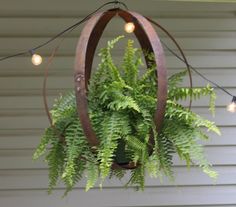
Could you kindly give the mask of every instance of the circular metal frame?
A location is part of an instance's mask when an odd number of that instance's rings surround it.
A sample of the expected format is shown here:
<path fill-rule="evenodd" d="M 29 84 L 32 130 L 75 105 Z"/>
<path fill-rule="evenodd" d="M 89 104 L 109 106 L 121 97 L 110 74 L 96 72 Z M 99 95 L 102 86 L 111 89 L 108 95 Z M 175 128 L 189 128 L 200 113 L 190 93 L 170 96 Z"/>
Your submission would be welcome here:
<path fill-rule="evenodd" d="M 114 16 L 118 15 L 126 22 L 132 21 L 135 25 L 135 29 L 134 33 L 138 40 L 141 46 L 143 51 L 153 53 L 155 58 L 157 75 L 157 108 L 154 116 L 154 120 L 157 131 L 160 131 L 164 117 L 167 97 L 167 78 L 164 52 L 159 38 L 151 23 L 147 19 L 138 13 L 119 9 L 114 9 L 95 14 L 89 19 L 83 29 L 76 49 L 75 72 L 74 76 L 75 80 L 75 86 L 77 107 L 78 113 L 84 133 L 88 140 L 89 143 L 92 147 L 100 145 L 92 126 L 88 112 L 87 92 L 88 86 L 88 82 L 90 78 L 94 56 L 96 48 L 106 26 Z M 136 167 L 131 163 L 120 167 L 130 169 Z M 154 142 L 153 136 L 150 137 L 149 143 L 153 146 Z M 148 65 L 152 63 L 146 57 L 146 64 Z M 113 167 L 119 167 L 120 164 L 113 163 Z"/>

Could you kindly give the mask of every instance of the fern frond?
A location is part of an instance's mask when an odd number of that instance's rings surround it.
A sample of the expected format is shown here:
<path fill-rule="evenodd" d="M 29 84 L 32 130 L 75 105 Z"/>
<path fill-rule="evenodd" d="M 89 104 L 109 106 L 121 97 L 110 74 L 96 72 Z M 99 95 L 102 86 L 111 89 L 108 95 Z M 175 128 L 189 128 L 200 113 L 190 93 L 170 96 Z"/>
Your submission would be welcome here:
<path fill-rule="evenodd" d="M 116 170 L 112 169 L 111 168 L 111 172 L 109 177 L 110 179 L 114 177 L 118 178 L 120 180 L 125 176 L 126 172 L 125 170 L 119 169 L 114 169 Z"/>
<path fill-rule="evenodd" d="M 211 177 L 216 178 L 217 174 L 216 172 L 212 170 L 209 163 L 205 157 L 203 151 L 203 149 L 201 145 L 197 143 L 197 135 L 196 130 L 194 127 L 188 126 L 187 125 L 180 122 L 174 124 L 170 122 L 173 122 L 173 120 L 170 120 L 167 127 L 169 128 L 165 130 L 167 134 L 167 135 L 177 149 L 177 151 L 181 159 L 185 159 L 188 165 L 190 166 L 190 162 L 193 160 L 202 168 L 204 172 L 208 174 Z"/>
<path fill-rule="evenodd" d="M 179 86 L 179 85 L 183 80 L 184 76 L 186 76 L 187 72 L 187 70 L 183 70 L 185 71 L 181 71 L 172 75 L 172 76 L 168 78 L 168 83 L 169 89 L 175 88 L 175 87 Z"/>
<path fill-rule="evenodd" d="M 215 92 L 209 85 L 203 88 L 185 88 L 180 85 L 188 70 L 172 75 L 169 79 L 168 97 L 162 131 L 157 132 L 154 119 L 157 103 L 157 92 L 158 88 L 155 58 L 153 53 L 144 54 L 148 64 L 146 73 L 139 72 L 142 62 L 141 51 L 135 48 L 133 41 L 129 39 L 121 67 L 114 63 L 112 56 L 112 50 L 116 44 L 123 36 L 107 42 L 107 46 L 100 51 L 101 62 L 89 81 L 88 92 L 88 111 L 93 129 L 100 143 L 96 150 L 92 150 L 86 138 L 77 115 L 75 92 L 70 92 L 58 99 L 52 108 L 53 127 L 47 129 L 33 157 L 35 159 L 47 152 L 46 160 L 49 166 L 49 193 L 55 186 L 60 178 L 66 185 L 65 195 L 81 180 L 85 172 L 87 177 L 86 191 L 93 187 L 98 180 L 104 181 L 107 176 L 122 178 L 125 174 L 125 170 L 111 168 L 114 161 L 120 164 L 135 162 L 137 168 L 131 171 L 130 179 L 127 185 L 134 185 L 143 190 L 146 172 L 152 177 L 157 177 L 161 179 L 163 174 L 173 180 L 173 154 L 177 153 L 180 158 L 186 162 L 189 167 L 194 163 L 201 167 L 203 171 L 211 177 L 215 178 L 217 174 L 212 169 L 204 154 L 203 146 L 198 141 L 208 139 L 208 134 L 201 128 L 221 134 L 215 123 L 202 118 L 177 102 L 190 97 L 197 99 L 203 96 L 210 96 L 210 109 L 214 114 L 215 106 Z M 154 143 L 150 144 L 149 138 L 154 138 Z"/>
<path fill-rule="evenodd" d="M 137 49 L 133 48 L 134 41 L 132 40 L 128 40 L 127 46 L 125 52 L 122 66 L 124 73 L 123 77 L 128 85 L 133 86 L 137 84 L 138 74 L 139 71 L 138 70 L 140 65 L 142 65 L 142 61 L 141 56 Z"/>
<path fill-rule="evenodd" d="M 133 152 L 132 161 L 137 164 L 138 161 L 140 164 L 144 164 L 145 162 L 148 158 L 148 151 L 147 144 L 143 143 L 140 139 L 130 135 L 125 137 L 124 138 L 128 146 L 129 150 L 129 151 Z"/>
<path fill-rule="evenodd" d="M 123 80 L 118 69 L 114 63 L 112 58 L 111 51 L 111 50 L 120 39 L 124 38 L 124 36 L 120 36 L 116 38 L 113 40 L 109 41 L 108 40 L 107 47 L 102 49 L 102 57 L 104 62 L 102 63 L 106 65 L 107 71 L 105 71 L 111 73 L 109 74 L 111 78 L 113 81 L 118 80 L 122 82 Z"/>
<path fill-rule="evenodd" d="M 67 177 L 66 179 L 64 176 L 64 174 L 62 174 L 62 179 L 64 182 L 66 186 L 66 190 L 64 194 L 64 197 L 67 196 L 67 195 L 73 188 L 76 183 L 81 180 L 84 174 L 86 163 L 86 161 L 82 159 L 78 159 L 77 162 L 76 161 L 74 165 L 75 173 L 73 176 L 73 183 L 68 183 Z"/>
<path fill-rule="evenodd" d="M 101 141 L 100 148 L 98 152 L 98 160 L 100 161 L 100 165 L 99 165 L 101 177 L 104 180 L 109 174 L 111 166 L 113 162 L 113 159 L 114 153 L 117 148 L 118 144 L 118 140 L 121 139 L 121 133 L 120 135 L 122 125 L 121 124 L 121 118 L 123 118 L 118 113 L 114 113 L 109 116 L 104 117 L 104 120 L 102 124 L 103 138 Z"/>
<path fill-rule="evenodd" d="M 127 186 L 131 185 L 136 187 L 136 190 L 144 190 L 145 178 L 145 173 L 144 166 L 140 166 L 135 169 L 131 170 L 131 174 L 130 179 L 127 183 L 126 186 L 129 187 Z"/>
<path fill-rule="evenodd" d="M 75 121 L 67 128 L 65 136 L 66 146 L 66 161 L 64 170 L 63 175 L 62 177 L 65 182 L 69 188 L 74 186 L 77 180 L 76 177 L 78 173 L 77 164 L 79 159 L 80 161 L 82 154 L 82 153 L 87 147 L 88 144 L 86 139 L 84 135 L 79 121 L 75 119 Z"/>
<path fill-rule="evenodd" d="M 49 186 L 48 193 L 50 194 L 55 186 L 57 185 L 58 180 L 60 177 L 62 173 L 64 165 L 64 159 L 65 157 L 64 148 L 63 144 L 58 140 L 60 139 L 57 139 L 52 142 L 52 147 L 47 156 L 46 157 L 46 162 L 48 163 L 49 169 Z"/>
<path fill-rule="evenodd" d="M 189 124 L 197 128 L 202 127 L 206 127 L 207 130 L 210 131 L 214 132 L 219 135 L 221 134 L 219 129 L 218 128 L 215 124 L 215 123 L 208 120 L 204 119 L 198 115 L 186 109 L 182 106 L 174 102 L 169 100 L 168 102 L 167 113 L 170 119 L 171 118 L 177 117 L 180 120 L 184 121 Z"/>
<path fill-rule="evenodd" d="M 98 167 L 95 163 L 91 162 L 87 162 L 86 168 L 87 170 L 87 179 L 86 188 L 85 190 L 87 191 L 93 187 L 94 187 L 94 186 L 96 183 L 98 179 L 99 175 L 99 171 Z"/>
<path fill-rule="evenodd" d="M 60 96 L 59 99 L 56 100 L 53 106 L 53 109 L 50 111 L 52 116 L 53 122 L 54 123 L 55 123 L 61 119 L 61 118 L 65 119 L 63 118 L 70 117 L 68 118 L 75 117 L 76 115 L 76 106 L 75 95 L 74 91 L 72 91 L 63 96 Z"/>
<path fill-rule="evenodd" d="M 56 138 L 57 138 L 57 137 L 53 129 L 51 127 L 46 129 L 44 134 L 41 139 L 40 143 L 36 149 L 33 155 L 33 159 L 35 160 L 37 159 L 44 154 L 45 154 L 46 150 L 47 147 L 50 142 Z"/>
<path fill-rule="evenodd" d="M 216 134 L 221 135 L 221 133 L 219 129 L 214 122 L 201 118 L 199 115 L 195 115 L 196 119 L 195 117 L 195 122 L 194 126 L 198 128 L 200 127 L 204 127 L 209 131 L 215 132 Z"/>
<path fill-rule="evenodd" d="M 149 158 L 147 162 L 145 163 L 145 167 L 149 176 L 153 178 L 155 178 L 159 177 L 161 179 L 162 176 L 161 171 L 161 164 L 159 158 L 158 160 L 158 155 L 155 153 L 153 153 Z"/>
<path fill-rule="evenodd" d="M 195 142 L 192 142 L 190 146 L 190 156 L 192 160 L 196 162 L 202 169 L 204 173 L 205 173 L 210 177 L 214 179 L 216 179 L 218 177 L 218 173 L 216 171 L 212 170 L 212 168 L 210 164 L 204 155 L 203 147 Z"/>
<path fill-rule="evenodd" d="M 157 149 L 159 157 L 160 166 L 163 171 L 168 177 L 172 179 L 173 178 L 172 163 L 173 165 L 172 160 L 174 149 L 173 145 L 169 139 L 163 134 L 161 134 L 156 138 L 157 144 Z"/>
<path fill-rule="evenodd" d="M 119 94 L 114 101 L 110 102 L 107 106 L 109 108 L 113 110 L 119 111 L 120 110 L 128 109 L 132 109 L 138 112 L 140 112 L 140 109 L 137 103 L 132 97 L 126 96 Z"/>

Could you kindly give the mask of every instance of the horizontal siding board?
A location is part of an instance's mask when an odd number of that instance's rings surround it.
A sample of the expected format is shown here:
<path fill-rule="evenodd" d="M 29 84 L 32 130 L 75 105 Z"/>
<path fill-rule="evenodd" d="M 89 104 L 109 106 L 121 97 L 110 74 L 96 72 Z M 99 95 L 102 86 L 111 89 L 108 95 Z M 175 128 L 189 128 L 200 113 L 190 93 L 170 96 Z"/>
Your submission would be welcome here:
<path fill-rule="evenodd" d="M 39 109 L 43 108 L 43 99 L 42 95 L 38 96 L 31 95 L 27 96 L 1 96 L 0 106 L 1 110 L 14 109 Z M 52 106 L 54 99 L 56 99 L 59 95 L 60 94 L 53 96 L 52 95 L 48 97 L 48 101 L 50 106 Z"/>
<path fill-rule="evenodd" d="M 6 117 L 1 116 L 0 119 L 0 125 L 1 123 L 0 129 L 9 129 L 7 130 L 14 129 L 26 129 L 30 128 L 37 129 L 41 129 L 49 126 L 46 115 L 26 116 L 28 115 L 22 116 L 16 116 L 12 115 L 14 116 L 4 116 Z"/>
<path fill-rule="evenodd" d="M 4 37 L 5 36 L 15 36 L 19 37 L 32 35 L 33 36 L 53 36 L 71 25 L 72 25 L 81 20 L 81 18 L 30 18 L 32 17 L 27 18 L 23 18 L 1 17 L 0 20 L 0 24 L 2 28 L 0 32 L 0 36 Z"/>
<path fill-rule="evenodd" d="M 0 150 L 0 170 L 29 169 L 39 169 L 43 168 L 43 169 L 47 168 L 47 166 L 45 162 L 43 162 L 43 157 L 41 160 L 35 161 L 32 160 L 32 157 L 34 150 L 31 150 L 24 149 L 20 150 Z M 236 165 L 236 146 L 218 146 L 220 147 L 215 146 L 213 147 L 205 147 L 205 151 L 208 159 L 213 165 Z M 173 163 L 174 161 L 174 165 L 181 166 L 185 166 L 184 162 L 179 160 L 177 156 L 174 156 Z"/>
<path fill-rule="evenodd" d="M 43 133 L 43 129 L 41 134 L 25 135 L 11 135 L 13 136 L 7 135 L 9 136 L 4 135 L 0 135 L 0 150 L 3 149 L 32 149 L 36 147 L 39 143 L 41 136 Z"/>
<path fill-rule="evenodd" d="M 225 125 L 230 125 L 235 126 L 236 124 L 236 117 L 234 113 L 227 112 L 226 108 L 225 107 L 223 108 L 218 108 L 216 109 L 216 113 L 215 117 L 211 117 L 213 116 L 210 114 L 208 109 L 201 108 L 201 109 L 194 108 L 193 111 L 205 118 L 210 120 L 214 122 L 218 125 L 224 126 Z"/>
<path fill-rule="evenodd" d="M 61 2 L 60 4 L 55 0 L 49 2 L 45 0 L 41 0 L 41 4 L 36 5 L 29 0 L 22 0 L 21 3 L 17 4 L 13 1 L 5 1 L 2 5 L 0 10 L 1 16 L 28 16 L 32 17 L 53 16 L 59 17 L 66 16 L 72 16 L 76 17 L 79 15 L 85 15 L 92 11 L 99 6 L 101 6 L 101 2 L 94 2 L 92 6 L 90 3 L 83 0 L 75 1 L 77 0 L 71 0 L 69 5 L 67 2 Z M 215 4 L 213 7 L 211 3 L 196 3 L 193 7 L 192 3 L 184 2 L 180 3 L 172 2 L 168 2 L 164 0 L 154 0 L 149 4 L 143 6 L 143 0 L 136 0 L 134 5 L 132 1 L 125 2 L 131 9 L 135 11 L 140 11 L 145 14 L 151 15 L 155 15 L 160 14 L 169 16 L 178 14 L 179 15 L 183 14 L 183 18 L 194 13 L 195 15 L 200 14 L 204 16 L 208 16 L 212 13 L 215 13 L 215 16 L 221 17 L 224 13 L 224 12 L 229 14 L 235 11 L 236 8 L 234 4 Z M 111 6 L 107 8 L 113 8 Z"/>
<path fill-rule="evenodd" d="M 189 37 L 183 38 L 176 38 L 177 42 L 181 45 L 182 49 L 187 50 L 202 50 L 200 51 L 208 50 L 206 51 L 213 50 L 226 50 L 230 51 L 236 49 L 235 38 L 231 37 L 225 38 L 214 38 L 210 37 L 206 38 L 202 37 L 201 38 L 197 37 L 193 38 Z M 7 38 L 1 37 L 0 40 L 1 47 L 0 50 L 0 55 L 10 54 L 24 50 L 30 49 L 36 46 L 48 41 L 50 37 L 46 38 L 38 37 L 33 38 L 29 37 L 16 38 L 14 37 L 10 38 L 6 37 Z M 60 47 L 58 54 L 64 54 L 69 55 L 74 54 L 76 45 L 78 38 L 66 38 L 63 43 Z M 40 50 L 43 53 L 50 54 L 54 45 L 55 48 L 55 44 L 59 44 L 57 40 L 49 45 Z M 105 46 L 107 41 L 113 39 L 113 37 L 107 38 L 101 38 L 100 45 Z M 168 44 L 171 42 L 168 38 L 162 38 L 162 41 Z M 115 47 L 118 49 L 122 49 L 122 44 L 119 44 Z M 116 36 L 124 34 L 123 30 L 122 32 L 117 32 Z"/>
<path fill-rule="evenodd" d="M 37 67 L 32 65 L 29 57 L 21 57 L 21 60 L 15 60 L 15 64 L 14 62 L 9 63 L 9 64 L 2 62 L 2 66 L 0 69 L 0 77 L 32 77 L 44 76 L 45 62 L 49 58 L 44 56 L 42 65 Z M 59 65 L 58 62 L 63 56 L 56 56 L 53 61 L 53 65 L 49 69 L 49 76 L 70 76 L 73 72 L 73 64 L 69 64 L 69 60 L 67 65 Z M 167 67 L 169 73 L 177 72 L 177 71 L 185 69 L 186 67 L 182 62 L 175 57 L 173 57 L 170 55 L 166 55 Z M 228 70 L 233 70 L 234 68 L 233 64 L 226 67 L 221 65 L 221 68 L 216 62 L 215 66 L 213 63 L 211 66 L 205 67 L 202 64 L 201 67 L 192 64 L 192 66 L 201 72 L 207 71 L 213 73 L 217 70 L 224 71 L 226 75 Z M 226 63 L 225 58 L 229 56 L 233 58 L 232 53 L 227 54 L 227 53 L 222 54 L 220 53 L 214 54 L 207 52 L 208 53 L 192 54 L 187 56 L 188 60 L 190 60 L 198 56 L 200 60 L 201 57 L 209 56 L 213 59 L 215 56 L 219 58 Z M 99 58 L 95 57 L 93 66 L 92 70 L 95 70 L 100 60 Z M 115 54 L 114 58 L 116 61 L 120 61 L 122 57 Z M 24 67 L 20 66 L 16 66 L 16 63 L 21 63 Z M 69 57 L 64 58 L 71 58 L 71 62 L 75 57 Z M 145 66 L 141 67 L 145 69 Z"/>
<path fill-rule="evenodd" d="M 10 132 L 6 135 L 7 134 L 3 135 L 0 134 L 0 150 L 13 149 L 34 149 L 39 143 L 44 130 L 43 129 L 38 132 L 32 132 L 30 136 L 26 130 L 24 133 L 23 131 L 21 135 L 19 132 L 15 134 Z M 222 133 L 222 137 L 212 133 L 209 134 L 210 138 L 210 140 L 206 141 L 203 142 L 204 145 L 217 146 L 222 146 L 228 145 L 226 146 L 232 145 L 236 145 L 236 141 L 235 137 L 236 135 L 235 128 L 233 127 L 221 127 L 220 129 Z"/>
<path fill-rule="evenodd" d="M 137 207 L 144 206 L 172 206 L 181 205 L 179 206 L 188 205 L 210 205 L 236 204 L 236 190 L 235 186 L 200 186 L 198 187 L 181 187 L 149 188 L 142 192 L 137 192 L 132 189 L 125 190 L 123 189 L 103 189 L 103 191 L 93 190 L 89 192 L 85 193 L 84 190 L 75 190 L 69 194 L 67 198 L 62 199 L 63 190 L 56 190 L 52 196 L 48 196 L 46 192 L 38 190 L 20 191 L 4 191 L 0 192 L 1 204 L 6 207 L 18 206 L 19 207 L 32 207 L 53 206 L 62 207 L 66 206 L 75 207 L 79 205 L 88 207 L 92 207 L 96 206 L 101 207 L 110 207 L 114 206 L 118 207 L 137 206 Z"/>
<path fill-rule="evenodd" d="M 127 207 L 200 207 L 217 207 L 236 206 L 236 127 L 236 116 L 226 112 L 225 107 L 230 101 L 230 97 L 217 90 L 217 110 L 216 117 L 212 118 L 207 108 L 208 99 L 204 98 L 193 103 L 193 110 L 214 121 L 221 126 L 223 136 L 211 135 L 212 139 L 208 142 L 203 142 L 208 159 L 219 173 L 219 178 L 215 183 L 197 168 L 193 168 L 189 171 L 185 168 L 185 164 L 174 157 L 176 177 L 176 183 L 170 183 L 164 179 L 164 183 L 151 179 L 147 179 L 147 189 L 143 192 L 136 192 L 132 189 L 124 190 L 118 180 L 105 181 L 103 192 L 98 188 L 86 193 L 79 187 L 66 198 L 61 200 L 64 190 L 61 184 L 51 197 L 46 194 L 48 180 L 47 175 L 47 167 L 42 160 L 33 162 L 31 157 L 43 131 L 49 124 L 43 109 L 41 93 L 45 63 L 38 67 L 33 67 L 29 55 L 2 62 L 0 68 L 0 206 L 9 207 L 52 207 L 78 206 Z M 126 2 L 132 10 L 137 10 L 146 15 L 151 16 L 171 32 L 175 36 L 187 55 L 190 64 L 197 68 L 210 79 L 225 87 L 235 95 L 236 87 L 234 78 L 236 74 L 235 68 L 236 64 L 235 54 L 236 46 L 235 40 L 236 28 L 235 14 L 236 4 L 181 3 L 153 0 L 144 6 L 143 0 L 136 0 L 134 5 L 132 1 Z M 2 2 L 0 9 L 0 45 L 0 56 L 20 52 L 43 42 L 82 18 L 103 2 L 94 1 L 92 7 L 90 1 L 74 0 L 63 2 L 41 0 L 40 4 L 27 0 L 16 2 L 9 0 Z M 81 26 L 67 36 L 50 68 L 49 86 L 48 95 L 50 107 L 58 93 L 73 87 L 73 70 L 75 49 L 82 26 Z M 106 41 L 116 35 L 123 33 L 123 21 L 116 20 L 107 28 L 100 45 L 104 45 Z M 184 64 L 166 52 L 169 73 L 184 68 Z M 57 41 L 38 51 L 46 60 L 57 43 Z M 194 86 L 201 86 L 206 83 L 194 74 Z M 166 38 L 164 34 L 160 33 L 163 41 L 176 51 L 174 45 Z M 120 58 L 121 52 L 119 44 L 114 54 L 115 58 Z M 85 185 L 85 180 L 82 180 L 80 187 Z M 94 66 L 99 62 L 96 56 Z"/>
<path fill-rule="evenodd" d="M 220 130 L 222 134 L 223 135 L 219 136 L 215 134 L 211 133 L 209 134 L 210 140 L 208 140 L 205 142 L 203 142 L 203 144 L 208 145 L 219 145 L 217 146 L 224 145 L 236 145 L 236 138 L 235 140 L 236 134 L 235 127 L 220 127 Z"/>
<path fill-rule="evenodd" d="M 16 110 L 20 110 L 20 109 L 24 110 L 29 109 L 29 110 L 36 109 L 43 109 L 43 97 L 41 94 L 41 89 L 39 89 L 37 93 L 41 95 L 34 95 L 30 94 L 22 96 L 16 96 L 12 95 L 12 96 L 9 94 L 6 96 L 1 95 L 0 107 L 1 111 L 6 110 L 11 110 L 9 109 Z M 219 90 L 215 90 L 217 95 L 216 103 L 216 107 L 217 106 L 225 107 L 228 103 L 230 103 L 231 99 L 228 95 Z M 202 107 L 207 106 L 209 101 L 209 97 L 202 97 L 201 99 L 193 101 L 193 106 Z M 54 100 L 59 97 L 59 91 L 64 94 L 64 90 L 58 89 L 58 90 L 57 92 L 56 90 L 54 95 L 48 95 L 48 102 L 50 107 L 52 107 Z M 236 89 L 232 89 L 230 88 L 228 89 L 232 94 L 236 94 Z M 182 103 L 186 105 L 185 101 Z M 15 94 L 17 94 L 17 91 L 15 91 Z"/>
<path fill-rule="evenodd" d="M 43 81 L 43 77 L 32 77 L 28 76 L 30 77 L 0 77 L 0 86 L 1 90 L 8 89 L 6 90 L 11 90 L 15 89 L 19 90 L 32 89 L 42 89 Z M 206 70 L 202 71 L 202 74 L 214 81 L 224 87 L 234 87 L 235 81 L 235 71 L 232 69 L 229 69 L 225 70 Z M 48 82 L 47 85 L 48 89 L 70 89 L 74 87 L 74 79 L 71 70 L 71 75 L 63 76 L 53 76 L 48 78 Z M 192 74 L 193 78 L 193 82 L 194 86 L 198 87 L 201 86 L 206 86 L 207 82 L 203 80 L 204 79 L 195 73 Z M 184 79 L 183 85 L 185 86 L 189 86 L 189 79 L 187 75 Z M 171 75 L 172 74 L 178 71 L 171 71 Z M 222 76 L 224 76 L 223 80 Z"/>
<path fill-rule="evenodd" d="M 0 20 L 1 31 L 0 32 L 0 36 L 16 36 L 21 37 L 25 36 L 29 37 L 29 35 L 34 36 L 40 37 L 49 36 L 53 36 L 73 24 L 80 21 L 83 18 L 68 18 L 64 17 L 60 18 L 22 18 L 2 17 Z M 206 32 L 208 31 L 217 33 L 218 32 L 222 32 L 226 33 L 230 31 L 231 32 L 235 32 L 236 24 L 234 18 L 229 18 L 225 19 L 219 18 L 204 18 L 198 19 L 189 17 L 191 18 L 155 18 L 154 20 L 159 22 L 163 26 L 178 36 L 177 32 L 186 33 L 186 35 L 190 36 L 194 34 L 194 32 Z M 110 23 L 117 25 L 116 27 L 107 31 L 107 34 L 112 35 L 117 34 L 123 29 L 122 25 L 125 24 L 121 21 L 115 19 Z M 71 36 L 78 36 L 80 31 L 83 26 L 79 26 L 74 33 L 68 34 Z M 212 34 L 213 36 L 217 34 Z"/>
<path fill-rule="evenodd" d="M 42 0 L 42 5 L 34 5 L 28 0 L 23 0 L 21 4 L 13 4 L 5 1 L 1 8 L 1 16 L 5 15 L 10 17 L 19 15 L 24 16 L 34 17 L 47 16 L 55 16 L 60 18 L 66 16 L 72 16 L 77 17 L 78 15 L 85 14 L 96 8 L 102 4 L 94 2 L 92 6 L 87 2 L 83 0 L 77 0 L 79 1 L 71 0 L 70 3 L 72 4 L 61 3 L 57 5 L 55 0 L 50 1 L 50 3 L 45 0 Z M 126 2 L 129 7 L 134 10 L 141 10 L 142 13 L 146 13 L 156 15 L 168 13 L 166 16 L 170 16 L 178 14 L 180 15 L 184 13 L 183 17 L 193 14 L 197 15 L 199 13 L 204 16 L 210 16 L 214 14 L 215 16 L 222 17 L 226 13 L 229 15 L 235 8 L 235 4 L 224 4 L 222 3 L 213 5 L 210 3 L 195 3 L 194 7 L 191 3 L 185 2 L 181 2 L 175 3 L 164 0 L 157 0 L 153 1 L 149 4 L 145 5 L 145 9 L 143 6 L 143 2 L 140 0 L 136 0 L 135 4 L 131 1 Z M 43 6 L 43 5 L 47 5 L 47 7 Z M 110 7 L 113 8 L 112 4 Z M 200 15 L 197 17 L 201 17 Z"/>
<path fill-rule="evenodd" d="M 231 54 L 227 54 L 225 55 L 211 55 L 207 56 L 203 55 L 193 56 L 187 56 L 188 60 L 189 60 L 189 64 L 196 68 L 202 68 L 206 69 L 211 68 L 216 68 L 224 69 L 231 68 L 231 69 L 235 68 L 236 62 L 235 55 Z M 43 70 L 45 67 L 45 63 L 38 67 L 34 67 L 31 62 L 29 57 L 19 57 L 14 59 L 14 61 L 5 61 L 1 63 L 1 66 L 0 71 L 7 70 L 11 71 L 11 70 L 15 71 L 19 73 L 22 69 L 22 72 L 27 72 L 32 73 L 35 69 L 35 73 L 38 74 L 37 70 Z M 54 58 L 53 62 L 50 67 L 50 70 L 61 72 L 59 71 L 73 71 L 74 60 L 74 56 L 72 57 L 68 57 L 58 56 Z M 178 69 L 185 68 L 185 65 L 179 60 L 175 57 L 171 56 L 167 56 L 166 59 L 167 67 L 173 69 Z M 95 67 L 99 62 L 100 58 L 99 60 L 96 56 L 94 62 Z M 120 60 L 121 57 L 116 57 L 115 60 Z"/>
<path fill-rule="evenodd" d="M 236 166 L 232 167 L 228 166 L 213 167 L 219 174 L 219 178 L 215 181 L 210 178 L 199 169 L 193 168 L 189 170 L 184 167 L 174 167 L 175 180 L 174 182 L 170 181 L 164 176 L 162 183 L 157 177 L 156 179 L 147 177 L 145 183 L 146 187 L 175 186 L 212 185 L 225 185 L 236 184 Z M 48 170 L 6 170 L 0 172 L 0 176 L 4 176 L 4 179 L 0 179 L 0 190 L 32 189 L 46 189 L 48 186 Z M 120 180 L 116 179 L 108 179 L 103 183 L 103 187 L 121 187 L 125 185 L 129 178 L 128 174 L 124 179 Z M 76 187 L 80 188 L 84 188 L 86 184 L 85 175 L 82 180 Z M 56 188 L 64 188 L 64 186 L 61 182 Z M 98 182 L 95 186 L 98 187 Z M 129 174 L 129 172 L 126 173 Z"/>
<path fill-rule="evenodd" d="M 41 111 L 29 110 L 25 111 L 22 110 L 18 111 L 5 112 L 7 111 L 0 112 L 0 130 L 3 129 L 26 129 L 31 128 L 36 129 L 40 129 L 44 128 L 48 126 L 48 121 L 45 112 Z M 226 111 L 226 108 L 217 108 L 216 111 L 216 116 L 213 118 L 207 108 L 194 108 L 193 110 L 200 115 L 215 122 L 217 125 L 226 126 L 235 126 L 236 124 L 236 116 L 233 114 Z"/>

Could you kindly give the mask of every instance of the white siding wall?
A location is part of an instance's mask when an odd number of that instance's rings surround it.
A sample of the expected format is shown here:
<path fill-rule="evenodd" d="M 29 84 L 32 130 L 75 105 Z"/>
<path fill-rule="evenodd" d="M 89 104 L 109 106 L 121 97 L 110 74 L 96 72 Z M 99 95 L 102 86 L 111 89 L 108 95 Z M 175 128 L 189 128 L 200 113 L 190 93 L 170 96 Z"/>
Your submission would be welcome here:
<path fill-rule="evenodd" d="M 38 143 L 44 127 L 48 127 L 48 122 L 44 113 L 41 94 L 43 70 L 44 66 L 36 68 L 31 65 L 29 57 L 20 57 L 0 63 L 0 207 L 71 207 L 80 206 L 84 207 L 101 206 L 145 207 L 154 206 L 216 206 L 220 207 L 227 206 L 236 206 L 236 115 L 225 112 L 225 107 L 231 100 L 227 95 L 217 90 L 218 95 L 216 117 L 211 118 L 208 111 L 206 98 L 194 103 L 194 110 L 198 112 L 204 116 L 216 121 L 222 131 L 222 137 L 213 136 L 211 141 L 206 144 L 206 153 L 220 175 L 216 183 L 210 179 L 196 168 L 189 171 L 185 169 L 184 163 L 175 159 L 176 183 L 165 181 L 161 183 L 156 180 L 147 179 L 147 186 L 145 192 L 136 192 L 132 189 L 124 190 L 120 181 L 107 181 L 103 190 L 95 189 L 87 193 L 83 191 L 84 182 L 66 198 L 60 199 L 63 192 L 63 186 L 59 185 L 52 196 L 48 196 L 46 192 L 48 182 L 46 165 L 41 161 L 33 162 L 31 158 L 34 149 Z M 130 0 L 126 2 L 131 9 L 153 17 L 173 33 L 187 54 L 190 63 L 211 79 L 219 83 L 236 95 L 236 19 L 235 15 L 236 5 L 230 4 L 209 4 L 169 3 L 156 0 Z M 77 21 L 105 1 L 73 0 L 69 1 L 43 0 L 39 1 L 25 0 L 0 0 L 0 57 L 20 51 L 42 42 L 63 29 Z M 65 90 L 73 87 L 73 59 L 76 44 L 80 29 L 78 29 L 65 40 L 51 68 L 49 83 L 49 96 L 50 102 L 56 97 L 59 91 Z M 184 66 L 178 60 L 167 53 L 167 62 L 170 72 L 180 69 Z M 110 28 L 104 36 L 103 42 L 121 31 L 123 26 L 118 21 L 114 30 Z M 194 74 L 194 85 L 199 86 L 206 84 L 202 79 Z M 48 56 L 53 48 L 53 44 L 40 51 L 44 56 Z M 162 34 L 164 41 L 169 42 Z M 117 56 L 120 54 L 118 49 Z"/>

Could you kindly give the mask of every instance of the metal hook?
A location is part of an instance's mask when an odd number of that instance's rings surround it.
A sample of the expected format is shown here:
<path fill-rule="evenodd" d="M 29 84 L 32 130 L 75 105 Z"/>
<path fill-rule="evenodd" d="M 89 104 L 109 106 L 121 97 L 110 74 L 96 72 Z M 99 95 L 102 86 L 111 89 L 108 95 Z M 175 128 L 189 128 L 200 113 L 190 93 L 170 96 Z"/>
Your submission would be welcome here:
<path fill-rule="evenodd" d="M 118 8 L 119 10 L 120 6 L 118 6 L 122 3 L 118 0 L 115 0 L 114 3 L 114 7 L 112 8 Z"/>

